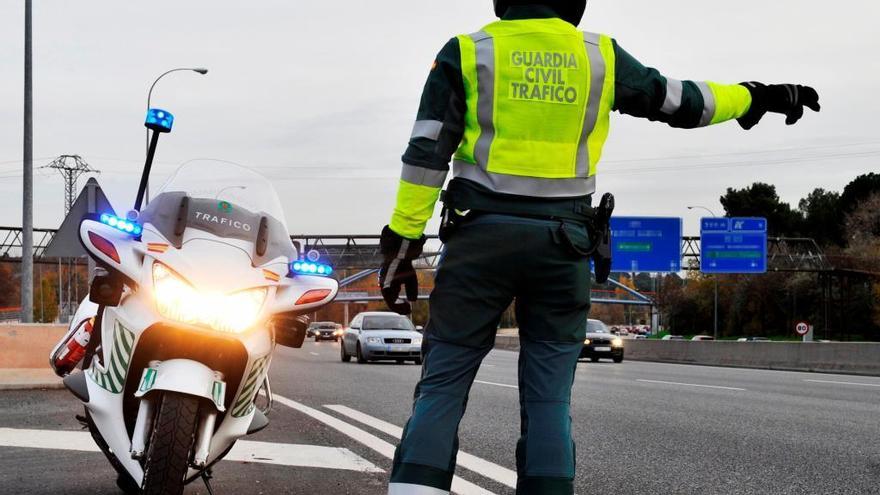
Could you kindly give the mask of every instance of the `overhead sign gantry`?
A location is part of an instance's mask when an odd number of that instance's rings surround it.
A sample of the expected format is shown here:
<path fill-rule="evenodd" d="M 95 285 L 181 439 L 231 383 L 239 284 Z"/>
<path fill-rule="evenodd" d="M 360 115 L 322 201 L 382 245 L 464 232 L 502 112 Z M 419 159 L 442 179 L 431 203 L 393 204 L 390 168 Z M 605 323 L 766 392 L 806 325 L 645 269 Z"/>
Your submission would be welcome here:
<path fill-rule="evenodd" d="M 661 217 L 611 217 L 611 228 L 612 272 L 624 272 L 628 273 L 643 272 L 672 273 L 681 271 L 682 249 L 682 219 Z"/>
<path fill-rule="evenodd" d="M 767 272 L 767 220 L 763 218 L 723 218 L 714 217 L 701 219 L 700 252 L 700 271 L 708 274 L 758 274 Z"/>

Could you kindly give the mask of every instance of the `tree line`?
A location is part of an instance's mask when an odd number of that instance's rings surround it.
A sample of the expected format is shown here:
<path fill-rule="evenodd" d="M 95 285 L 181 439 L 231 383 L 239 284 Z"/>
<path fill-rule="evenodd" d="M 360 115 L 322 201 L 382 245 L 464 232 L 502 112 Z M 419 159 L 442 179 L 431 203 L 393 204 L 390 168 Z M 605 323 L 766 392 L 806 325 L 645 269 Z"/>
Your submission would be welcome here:
<path fill-rule="evenodd" d="M 834 270 L 828 273 L 769 273 L 762 275 L 736 275 L 708 276 L 693 271 L 683 278 L 674 273 L 663 277 L 657 295 L 665 326 L 672 332 L 682 334 L 713 333 L 714 285 L 717 279 L 719 290 L 720 334 L 728 337 L 747 336 L 794 337 L 794 325 L 800 321 L 807 321 L 815 326 L 817 339 L 850 340 L 880 340 L 880 174 L 870 173 L 855 178 L 840 192 L 817 188 L 793 206 L 780 199 L 774 185 L 758 182 L 742 189 L 728 188 L 720 200 L 727 216 L 754 216 L 767 218 L 769 234 L 775 237 L 813 238 L 824 253 Z"/>

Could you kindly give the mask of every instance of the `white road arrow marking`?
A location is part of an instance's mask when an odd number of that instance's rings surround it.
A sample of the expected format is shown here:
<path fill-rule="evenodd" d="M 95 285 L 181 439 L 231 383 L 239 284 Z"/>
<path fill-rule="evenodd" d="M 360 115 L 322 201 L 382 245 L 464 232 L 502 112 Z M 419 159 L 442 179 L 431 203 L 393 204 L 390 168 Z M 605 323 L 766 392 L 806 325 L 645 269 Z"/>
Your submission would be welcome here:
<path fill-rule="evenodd" d="M 347 470 L 368 473 L 380 473 L 385 471 L 347 449 L 322 446 L 275 443 L 247 441 L 238 441 L 224 461 L 260 463 L 289 466 Z M 10 447 L 100 452 L 88 432 L 0 428 L 0 446 Z"/>
<path fill-rule="evenodd" d="M 517 476 L 516 472 L 499 465 L 459 450 L 457 458 L 457 465 L 501 483 L 512 488 L 516 488 Z M 398 438 L 402 437 L 402 428 L 395 425 L 342 405 L 325 405 L 325 407 L 389 435 Z"/>
<path fill-rule="evenodd" d="M 275 394 L 274 398 L 275 402 L 299 411 L 350 437 L 389 459 L 393 459 L 395 447 L 391 444 L 363 430 L 323 412 L 279 395 Z M 459 477 L 455 476 L 452 483 L 452 492 L 461 495 L 495 495 L 495 494 Z"/>

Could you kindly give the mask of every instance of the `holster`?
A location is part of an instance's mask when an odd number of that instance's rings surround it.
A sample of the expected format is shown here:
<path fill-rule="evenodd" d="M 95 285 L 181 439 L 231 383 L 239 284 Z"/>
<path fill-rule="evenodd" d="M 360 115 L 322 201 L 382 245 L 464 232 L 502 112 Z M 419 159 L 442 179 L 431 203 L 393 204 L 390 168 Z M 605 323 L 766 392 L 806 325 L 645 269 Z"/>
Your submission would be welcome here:
<path fill-rule="evenodd" d="M 559 233 L 567 245 L 575 254 L 583 256 L 592 260 L 597 284 L 605 283 L 609 277 L 612 263 L 610 218 L 614 208 L 614 196 L 607 192 L 602 198 L 599 206 L 595 208 L 591 220 L 586 223 L 588 230 L 589 236 L 592 241 L 589 249 L 585 250 L 577 246 L 571 239 L 566 230 L 564 222 L 560 224 Z"/>
<path fill-rule="evenodd" d="M 464 215 L 462 215 L 454 208 L 444 204 L 441 213 L 441 223 L 439 229 L 438 236 L 441 242 L 446 243 L 448 242 L 464 220 Z"/>
<path fill-rule="evenodd" d="M 591 255 L 594 267 L 595 278 L 597 283 L 604 283 L 608 280 L 611 270 L 612 261 L 610 219 L 615 207 L 615 203 L 614 196 L 610 193 L 605 193 L 602 198 L 599 205 L 596 209 L 596 220 L 597 240 L 596 247 Z"/>
<path fill-rule="evenodd" d="M 608 279 L 611 271 L 612 259 L 610 241 L 610 223 L 606 223 L 603 230 L 599 233 L 599 238 L 596 247 L 591 255 L 591 260 L 593 261 L 595 277 L 597 283 L 605 283 Z"/>

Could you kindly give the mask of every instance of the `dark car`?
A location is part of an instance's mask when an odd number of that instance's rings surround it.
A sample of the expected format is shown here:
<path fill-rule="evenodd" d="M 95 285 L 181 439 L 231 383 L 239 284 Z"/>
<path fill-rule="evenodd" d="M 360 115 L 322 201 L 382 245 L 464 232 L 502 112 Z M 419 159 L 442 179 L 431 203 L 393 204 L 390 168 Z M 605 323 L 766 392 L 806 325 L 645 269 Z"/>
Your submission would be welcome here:
<path fill-rule="evenodd" d="M 580 356 L 581 359 L 588 358 L 593 362 L 597 362 L 601 359 L 611 359 L 616 363 L 622 362 L 624 358 L 624 348 L 622 339 L 612 334 L 608 329 L 605 324 L 598 320 L 588 319 L 586 338 Z"/>
<path fill-rule="evenodd" d="M 308 333 L 312 335 L 316 342 L 323 340 L 331 340 L 338 341 L 342 333 L 340 326 L 333 322 L 314 322 L 309 325 L 308 329 Z"/>

